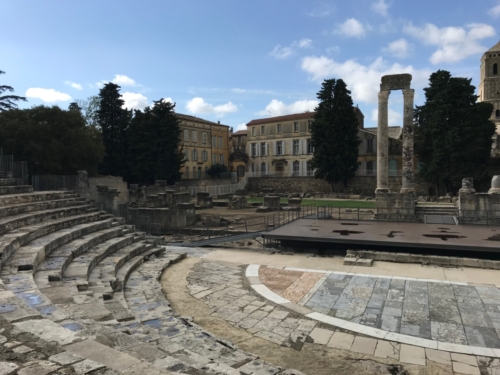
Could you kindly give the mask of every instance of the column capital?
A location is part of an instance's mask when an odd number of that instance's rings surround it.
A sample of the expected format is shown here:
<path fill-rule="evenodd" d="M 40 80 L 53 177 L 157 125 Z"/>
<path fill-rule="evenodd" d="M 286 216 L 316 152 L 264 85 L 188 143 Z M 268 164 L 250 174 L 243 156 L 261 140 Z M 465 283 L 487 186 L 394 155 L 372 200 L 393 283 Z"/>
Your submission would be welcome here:
<path fill-rule="evenodd" d="M 403 91 L 402 89 L 404 99 L 406 100 L 409 99 L 413 100 L 415 92 L 415 90 L 413 89 L 404 89 Z"/>

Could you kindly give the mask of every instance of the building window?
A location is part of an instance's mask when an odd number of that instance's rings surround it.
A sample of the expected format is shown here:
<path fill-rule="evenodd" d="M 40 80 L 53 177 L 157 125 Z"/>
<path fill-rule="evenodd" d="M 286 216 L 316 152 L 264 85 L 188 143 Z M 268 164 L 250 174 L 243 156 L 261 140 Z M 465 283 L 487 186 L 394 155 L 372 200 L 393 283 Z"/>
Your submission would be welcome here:
<path fill-rule="evenodd" d="M 212 164 L 217 164 L 217 156 L 216 154 L 212 154 Z"/>
<path fill-rule="evenodd" d="M 219 158 L 220 164 L 224 164 L 224 156 L 222 153 Z"/>
<path fill-rule="evenodd" d="M 265 126 L 261 126 L 261 135 L 265 135 Z"/>
<path fill-rule="evenodd" d="M 299 124 L 298 122 L 294 122 L 294 132 L 299 132 Z"/>
<path fill-rule="evenodd" d="M 312 125 L 312 120 L 308 120 L 308 130 L 310 133 Z"/>
<path fill-rule="evenodd" d="M 207 142 L 207 135 L 204 131 L 202 134 L 202 142 L 206 144 Z"/>
<path fill-rule="evenodd" d="M 373 138 L 369 139 L 366 139 L 366 151 L 369 152 L 373 152 Z"/>
<path fill-rule="evenodd" d="M 293 154 L 295 155 L 299 155 L 299 142 L 301 141 L 297 140 L 294 140 L 293 143 Z"/>
<path fill-rule="evenodd" d="M 496 63 L 494 64 L 493 65 L 493 74 L 496 75 L 498 74 L 498 64 Z"/>
<path fill-rule="evenodd" d="M 252 127 L 251 133 L 252 131 L 252 136 L 255 136 L 255 131 L 256 127 Z"/>
<path fill-rule="evenodd" d="M 308 139 L 307 142 L 307 153 L 309 154 L 313 154 L 314 152 L 314 147 L 312 145 L 311 139 Z"/>
<path fill-rule="evenodd" d="M 373 165 L 374 165 L 373 161 L 369 161 L 367 162 L 366 163 L 366 174 L 369 175 L 373 175 L 374 173 Z"/>
<path fill-rule="evenodd" d="M 264 175 L 266 174 L 266 163 L 261 163 L 261 174 Z"/>
<path fill-rule="evenodd" d="M 185 129 L 184 132 L 184 141 L 187 142 L 189 141 L 189 130 Z"/>
<path fill-rule="evenodd" d="M 389 171 L 389 176 L 397 176 L 397 169 L 398 165 L 396 160 L 390 160 L 388 164 Z"/>
<path fill-rule="evenodd" d="M 267 150 L 266 143 L 261 143 L 261 156 L 267 156 Z"/>
<path fill-rule="evenodd" d="M 282 125 L 281 124 L 277 124 L 277 133 L 282 133 Z"/>
<path fill-rule="evenodd" d="M 189 167 L 186 167 L 185 170 L 185 178 L 189 179 L 190 175 L 189 177 Z"/>
<path fill-rule="evenodd" d="M 208 152 L 205 150 L 203 150 L 202 153 L 202 161 L 205 162 L 208 160 Z"/>
<path fill-rule="evenodd" d="M 495 113 L 495 117 L 496 119 L 500 119 L 500 110 L 497 109 Z"/>
<path fill-rule="evenodd" d="M 189 161 L 189 151 L 190 150 L 186 149 L 184 155 L 186 161 Z"/>
<path fill-rule="evenodd" d="M 192 151 L 192 159 L 193 161 L 197 161 L 198 159 L 198 152 L 196 149 Z"/>
<path fill-rule="evenodd" d="M 256 164 L 252 163 L 251 168 L 251 172 L 255 172 L 255 165 Z"/>
<path fill-rule="evenodd" d="M 298 161 L 294 161 L 293 164 L 293 175 L 295 175 L 295 176 L 300 174 L 300 162 Z"/>
<path fill-rule="evenodd" d="M 219 148 L 222 149 L 223 147 L 223 139 L 222 137 L 218 137 L 219 143 Z"/>
<path fill-rule="evenodd" d="M 251 146 L 251 155 L 252 157 L 256 157 L 257 155 L 257 145 L 256 143 L 252 143 Z"/>
<path fill-rule="evenodd" d="M 216 148 L 217 146 L 217 139 L 214 135 L 212 138 L 212 148 Z"/>
<path fill-rule="evenodd" d="M 313 171 L 312 164 L 311 162 L 307 162 L 307 174 L 308 176 L 312 176 L 313 175 Z"/>
<path fill-rule="evenodd" d="M 279 141 L 277 142 L 276 143 L 276 148 L 277 146 L 276 152 L 277 150 L 277 155 L 282 155 L 284 154 L 283 145 L 283 141 Z"/>
<path fill-rule="evenodd" d="M 197 131 L 192 131 L 192 142 L 197 142 Z"/>

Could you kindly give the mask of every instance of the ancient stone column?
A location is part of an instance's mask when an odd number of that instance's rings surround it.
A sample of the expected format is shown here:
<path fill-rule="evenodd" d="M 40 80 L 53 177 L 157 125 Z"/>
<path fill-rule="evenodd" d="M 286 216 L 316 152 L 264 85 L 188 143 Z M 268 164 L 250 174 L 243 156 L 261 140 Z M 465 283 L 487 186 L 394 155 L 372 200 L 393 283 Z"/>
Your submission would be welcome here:
<path fill-rule="evenodd" d="M 490 194 L 500 194 L 500 175 L 496 175 L 492 177 L 491 187 L 488 192 Z"/>
<path fill-rule="evenodd" d="M 376 193 L 380 193 L 389 192 L 388 183 L 388 100 L 390 91 L 386 90 L 379 91 L 378 102 L 378 119 L 377 142 L 377 186 Z"/>
<path fill-rule="evenodd" d="M 404 105 L 403 137 L 402 160 L 403 169 L 402 174 L 402 184 L 401 193 L 415 193 L 414 184 L 414 177 L 413 173 L 414 167 L 414 148 L 413 150 L 414 142 L 413 114 L 414 106 L 414 89 L 403 89 Z"/>

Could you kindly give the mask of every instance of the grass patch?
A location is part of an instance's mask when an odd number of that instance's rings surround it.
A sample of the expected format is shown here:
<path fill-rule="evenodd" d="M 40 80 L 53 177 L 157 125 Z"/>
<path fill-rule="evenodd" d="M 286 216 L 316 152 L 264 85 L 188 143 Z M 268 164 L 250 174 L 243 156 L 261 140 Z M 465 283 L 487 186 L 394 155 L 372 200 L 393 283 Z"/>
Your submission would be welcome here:
<path fill-rule="evenodd" d="M 322 199 L 318 199 L 306 198 L 302 200 L 302 205 L 324 206 L 328 205 L 329 206 L 345 208 L 375 208 L 375 201 L 355 200 L 342 200 Z M 263 197 L 255 197 L 253 198 L 247 198 L 247 202 L 250 203 L 263 202 Z M 280 203 L 288 203 L 288 198 L 280 198 Z"/>

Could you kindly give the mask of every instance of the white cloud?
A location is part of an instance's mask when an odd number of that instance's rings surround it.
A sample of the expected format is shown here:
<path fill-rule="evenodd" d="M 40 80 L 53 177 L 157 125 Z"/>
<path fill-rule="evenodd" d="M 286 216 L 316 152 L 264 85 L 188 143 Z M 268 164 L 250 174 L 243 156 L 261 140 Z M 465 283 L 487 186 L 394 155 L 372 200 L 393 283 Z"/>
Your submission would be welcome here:
<path fill-rule="evenodd" d="M 388 113 L 388 125 L 391 126 L 403 126 L 403 123 L 402 114 L 393 110 L 389 108 Z M 372 112 L 371 119 L 376 125 L 378 122 L 378 109 L 373 109 Z"/>
<path fill-rule="evenodd" d="M 236 93 L 243 94 L 247 93 L 252 94 L 257 94 L 272 95 L 276 94 L 276 92 L 271 90 L 267 90 L 249 89 L 234 88 L 229 91 Z"/>
<path fill-rule="evenodd" d="M 291 56 L 294 52 L 294 50 L 290 47 L 286 47 L 288 46 L 282 47 L 282 46 L 278 44 L 269 54 L 277 59 L 285 59 Z"/>
<path fill-rule="evenodd" d="M 69 81 L 65 81 L 64 83 L 77 90 L 81 90 L 83 89 L 81 84 L 80 84 L 73 82 Z"/>
<path fill-rule="evenodd" d="M 385 75 L 407 73 L 412 74 L 413 78 L 412 87 L 419 88 L 425 86 L 432 71 L 426 69 L 420 70 L 415 69 L 411 65 L 405 66 L 397 63 L 390 65 L 379 56 L 373 63 L 367 65 L 363 65 L 353 60 L 348 60 L 344 62 L 338 62 L 333 59 L 323 56 L 309 56 L 303 58 L 301 68 L 309 74 L 311 79 L 317 82 L 321 82 L 324 78 L 338 77 L 342 78 L 346 83 L 351 91 L 354 102 L 377 103 L 381 77 Z"/>
<path fill-rule="evenodd" d="M 349 37 L 363 38 L 366 34 L 368 27 L 363 25 L 363 24 L 354 18 L 350 18 L 343 23 L 337 26 L 334 32 L 336 34 L 340 34 Z"/>
<path fill-rule="evenodd" d="M 126 92 L 121 95 L 122 100 L 124 100 L 125 104 L 124 102 L 123 108 L 134 109 L 143 109 L 149 105 L 147 97 L 139 93 Z"/>
<path fill-rule="evenodd" d="M 125 75 L 122 75 L 116 74 L 114 78 L 111 82 L 118 85 L 123 86 L 137 86 L 137 84 L 134 80 L 129 77 Z"/>
<path fill-rule="evenodd" d="M 496 18 L 500 17 L 500 1 L 497 3 L 499 4 L 489 9 L 488 13 L 491 17 Z"/>
<path fill-rule="evenodd" d="M 246 123 L 241 123 L 236 126 L 236 130 L 234 131 L 247 130 L 247 128 Z"/>
<path fill-rule="evenodd" d="M 61 101 L 68 101 L 72 99 L 70 95 L 57 91 L 53 89 L 35 88 L 29 88 L 26 92 L 25 96 L 31 98 L 36 98 L 49 103 Z"/>
<path fill-rule="evenodd" d="M 318 103 L 318 101 L 314 100 L 302 100 L 296 101 L 288 105 L 278 100 L 274 99 L 266 106 L 265 110 L 260 111 L 256 114 L 264 116 L 272 116 L 270 117 L 292 114 L 299 113 L 303 113 L 309 111 L 314 111 L 314 110 Z"/>
<path fill-rule="evenodd" d="M 371 9 L 375 12 L 385 17 L 386 16 L 388 15 L 388 11 L 389 5 L 384 1 L 386 0 L 377 0 L 371 5 Z"/>
<path fill-rule="evenodd" d="M 331 14 L 335 9 L 332 4 L 323 4 L 309 12 L 309 16 L 314 17 L 325 17 Z"/>
<path fill-rule="evenodd" d="M 312 40 L 307 38 L 303 38 L 298 41 L 294 41 L 288 46 L 282 46 L 278 44 L 269 54 L 277 59 L 285 59 L 291 56 L 295 53 L 297 49 L 304 48 L 312 48 Z"/>
<path fill-rule="evenodd" d="M 340 52 L 341 48 L 339 46 L 335 46 L 333 47 L 328 47 L 326 50 L 327 53 L 330 54 L 336 54 Z"/>
<path fill-rule="evenodd" d="M 186 105 L 186 109 L 190 112 L 194 114 L 215 114 L 222 115 L 227 113 L 236 112 L 239 108 L 231 102 L 226 103 L 221 105 L 215 106 L 204 101 L 204 99 L 200 97 L 196 97 L 188 101 Z"/>
<path fill-rule="evenodd" d="M 420 40 L 426 45 L 433 45 L 439 47 L 431 56 L 429 60 L 433 64 L 457 62 L 475 54 L 483 53 L 486 49 L 478 43 L 478 40 L 494 36 L 496 31 L 492 26 L 485 24 L 481 24 L 475 23 L 466 25 L 466 27 L 449 27 L 439 28 L 433 24 L 428 23 L 421 27 L 417 27 L 410 24 L 404 27 L 403 31 L 408 34 Z"/>
<path fill-rule="evenodd" d="M 387 47 L 383 49 L 385 52 L 389 53 L 393 56 L 399 58 L 403 58 L 407 57 L 411 55 L 413 50 L 413 46 L 406 40 L 402 38 L 397 40 L 390 43 Z"/>

